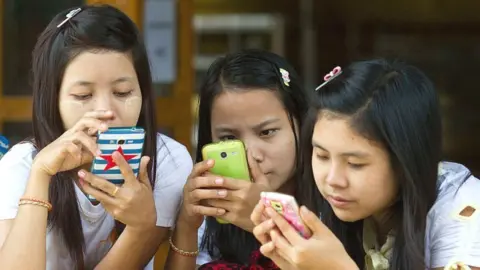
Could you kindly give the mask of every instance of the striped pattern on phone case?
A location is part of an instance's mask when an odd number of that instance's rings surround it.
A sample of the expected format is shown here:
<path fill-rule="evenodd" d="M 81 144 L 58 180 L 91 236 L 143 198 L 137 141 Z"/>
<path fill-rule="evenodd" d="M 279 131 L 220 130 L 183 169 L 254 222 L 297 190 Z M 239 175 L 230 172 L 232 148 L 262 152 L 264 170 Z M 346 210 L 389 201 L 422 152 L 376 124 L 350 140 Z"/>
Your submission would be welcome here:
<path fill-rule="evenodd" d="M 124 178 L 119 168 L 113 160 L 111 155 L 116 151 L 123 155 L 123 156 L 130 166 L 137 177 L 139 172 L 140 161 L 142 154 L 145 136 L 145 132 L 144 129 L 136 127 L 126 127 L 124 128 L 111 128 L 108 130 L 97 135 L 97 144 L 102 154 L 100 156 L 96 156 L 91 167 L 91 173 L 99 177 L 103 178 L 116 185 L 122 185 L 124 182 Z"/>

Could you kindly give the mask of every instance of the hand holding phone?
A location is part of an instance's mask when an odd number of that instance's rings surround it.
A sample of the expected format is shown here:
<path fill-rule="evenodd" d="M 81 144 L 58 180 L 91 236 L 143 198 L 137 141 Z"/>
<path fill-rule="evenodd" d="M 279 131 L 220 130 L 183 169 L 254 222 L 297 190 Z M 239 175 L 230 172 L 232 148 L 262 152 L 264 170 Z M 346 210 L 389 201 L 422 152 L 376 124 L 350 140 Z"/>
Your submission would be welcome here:
<path fill-rule="evenodd" d="M 261 199 L 265 206 L 272 208 L 281 215 L 282 215 L 289 224 L 296 229 L 297 232 L 305 238 L 307 239 L 311 237 L 311 232 L 305 225 L 300 216 L 299 207 L 294 197 L 289 195 L 275 192 L 261 192 Z"/>
<path fill-rule="evenodd" d="M 98 147 L 102 154 L 94 158 L 91 169 L 92 174 L 103 178 L 116 185 L 122 186 L 125 181 L 124 177 L 117 165 L 113 160 L 112 155 L 115 151 L 119 152 L 124 158 L 130 166 L 136 178 L 139 172 L 140 162 L 143 150 L 145 135 L 144 129 L 139 127 L 118 127 L 114 128 L 110 128 L 104 132 L 98 132 L 97 137 L 97 143 Z M 97 201 L 92 196 L 88 196 L 91 201 Z"/>
<path fill-rule="evenodd" d="M 205 145 L 202 149 L 203 160 L 215 160 L 214 166 L 209 171 L 213 174 L 238 180 L 251 181 L 250 176 L 246 152 L 243 142 L 238 140 L 228 140 Z M 229 222 L 217 217 L 217 221 L 222 224 L 228 224 Z"/>

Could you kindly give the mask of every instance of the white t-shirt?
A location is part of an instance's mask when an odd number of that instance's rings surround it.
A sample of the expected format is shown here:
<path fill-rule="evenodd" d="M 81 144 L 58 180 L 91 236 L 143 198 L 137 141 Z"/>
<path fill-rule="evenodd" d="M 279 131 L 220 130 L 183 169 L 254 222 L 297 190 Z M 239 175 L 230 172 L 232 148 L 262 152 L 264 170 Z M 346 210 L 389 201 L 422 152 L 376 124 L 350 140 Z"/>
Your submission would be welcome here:
<path fill-rule="evenodd" d="M 452 263 L 460 263 L 476 267 L 480 267 L 480 180 L 472 175 L 468 169 L 460 164 L 445 162 L 441 162 L 439 169 L 439 175 L 437 183 L 437 199 L 434 205 L 430 210 L 427 217 L 425 244 L 425 261 L 428 268 L 444 267 Z M 469 206 L 476 210 L 470 217 L 463 217 L 459 214 L 464 208 Z"/>
<path fill-rule="evenodd" d="M 193 164 L 191 156 L 185 147 L 169 137 L 162 135 L 157 135 L 157 163 L 156 180 L 154 190 L 154 196 L 157 215 L 157 226 L 164 227 L 172 227 L 175 222 L 178 209 L 181 201 L 183 187 L 192 169 Z M 23 196 L 28 180 L 32 161 L 33 145 L 29 143 L 22 143 L 14 146 L 0 161 L 0 220 L 14 219 L 17 215 L 19 199 Z M 86 247 L 84 260 L 86 269 L 93 269 L 107 253 L 113 244 L 110 237 L 115 225 L 113 217 L 105 210 L 101 204 L 93 205 L 75 184 L 75 188 L 81 218 Z M 47 258 L 47 270 L 60 269 L 70 269 L 72 264 L 70 257 L 59 235 L 54 231 L 48 231 L 46 244 Z M 153 258 L 145 269 L 153 269 Z"/>

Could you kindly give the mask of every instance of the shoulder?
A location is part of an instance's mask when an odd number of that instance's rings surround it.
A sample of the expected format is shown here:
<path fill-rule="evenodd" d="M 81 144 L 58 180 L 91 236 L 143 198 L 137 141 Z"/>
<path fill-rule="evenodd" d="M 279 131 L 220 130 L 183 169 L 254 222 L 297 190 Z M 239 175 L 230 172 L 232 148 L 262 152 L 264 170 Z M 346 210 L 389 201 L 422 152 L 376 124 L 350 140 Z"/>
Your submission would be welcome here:
<path fill-rule="evenodd" d="M 467 264 L 474 265 L 480 263 L 478 260 L 472 261 L 475 255 L 471 252 L 480 248 L 480 180 L 471 174 L 471 172 L 464 166 L 460 164 L 447 162 L 442 162 L 439 167 L 439 175 L 437 185 L 437 199 L 434 205 L 429 212 L 427 220 L 427 236 L 429 248 L 431 255 L 431 267 L 437 267 L 444 266 L 453 259 L 461 261 Z"/>
<path fill-rule="evenodd" d="M 3 157 L 0 161 L 0 220 L 14 218 L 16 215 L 18 201 L 23 194 L 27 185 L 33 158 L 35 147 L 30 143 L 21 143 L 12 147 Z"/>
<path fill-rule="evenodd" d="M 31 164 L 33 159 L 33 155 L 36 150 L 33 144 L 29 142 L 23 142 L 25 143 L 20 143 L 13 146 L 3 157 L 0 161 L 0 167 L 10 166 L 20 164 L 31 166 Z"/>
<path fill-rule="evenodd" d="M 173 172 L 179 170 L 187 170 L 190 172 L 193 166 L 193 161 L 191 156 L 186 147 L 173 139 L 167 136 L 162 134 L 157 134 L 157 158 L 156 162 L 157 168 L 157 178 L 169 175 Z"/>

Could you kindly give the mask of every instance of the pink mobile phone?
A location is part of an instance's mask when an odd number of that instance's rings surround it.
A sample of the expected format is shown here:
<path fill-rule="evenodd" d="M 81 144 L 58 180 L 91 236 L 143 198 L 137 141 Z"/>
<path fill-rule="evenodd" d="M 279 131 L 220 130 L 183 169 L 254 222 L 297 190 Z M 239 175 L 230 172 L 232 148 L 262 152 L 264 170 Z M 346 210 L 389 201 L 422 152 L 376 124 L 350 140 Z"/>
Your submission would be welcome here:
<path fill-rule="evenodd" d="M 309 229 L 305 225 L 302 220 L 299 213 L 299 207 L 294 197 L 289 195 L 275 192 L 261 192 L 261 199 L 266 207 L 271 207 L 284 217 L 287 222 L 291 225 L 298 231 L 300 235 L 307 239 L 311 237 L 311 233 Z"/>

